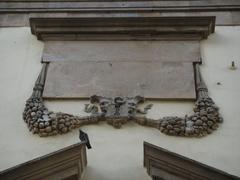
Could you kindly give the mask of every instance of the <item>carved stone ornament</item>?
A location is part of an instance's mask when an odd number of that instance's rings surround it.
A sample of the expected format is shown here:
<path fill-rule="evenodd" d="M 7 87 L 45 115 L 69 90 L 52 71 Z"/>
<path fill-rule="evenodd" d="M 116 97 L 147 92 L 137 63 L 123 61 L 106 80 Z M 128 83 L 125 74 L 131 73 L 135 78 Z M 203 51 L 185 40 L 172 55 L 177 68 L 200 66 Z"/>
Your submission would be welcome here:
<path fill-rule="evenodd" d="M 118 97 L 112 98 L 102 97 L 95 95 L 90 98 L 90 104 L 85 105 L 85 111 L 92 114 L 91 115 L 84 117 L 75 116 L 67 113 L 57 112 L 57 113 L 50 111 L 45 107 L 42 96 L 48 63 L 43 63 L 42 69 L 33 89 L 33 92 L 30 98 L 26 101 L 26 105 L 23 114 L 23 119 L 27 124 L 30 131 L 43 137 L 66 133 L 75 128 L 78 128 L 84 125 L 95 124 L 101 121 L 105 121 L 109 124 L 117 128 L 129 121 L 133 121 L 141 125 L 153 127 L 158 129 L 163 133 L 169 135 L 180 136 L 201 137 L 211 133 L 218 128 L 219 123 L 223 121 L 222 117 L 219 115 L 218 108 L 213 101 L 208 95 L 208 91 L 199 71 L 199 65 L 196 63 L 196 81 L 198 98 L 193 109 L 194 113 L 193 115 L 182 117 L 171 116 L 158 119 L 151 119 L 147 118 L 142 114 L 146 114 L 149 109 L 151 109 L 151 104 L 148 105 L 142 110 L 138 108 L 139 103 L 144 103 L 144 98 L 139 96 L 133 97 Z"/>

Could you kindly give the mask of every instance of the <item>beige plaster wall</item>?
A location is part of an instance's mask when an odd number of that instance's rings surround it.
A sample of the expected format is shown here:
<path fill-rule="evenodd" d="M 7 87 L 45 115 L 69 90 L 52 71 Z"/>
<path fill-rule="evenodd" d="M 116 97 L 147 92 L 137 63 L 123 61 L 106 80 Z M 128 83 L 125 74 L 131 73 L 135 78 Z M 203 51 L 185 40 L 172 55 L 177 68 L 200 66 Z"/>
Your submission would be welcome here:
<path fill-rule="evenodd" d="M 204 64 L 201 67 L 202 72 L 209 89 L 210 94 L 220 108 L 220 110 L 225 120 L 218 130 L 206 137 L 202 138 L 187 138 L 166 136 L 155 129 L 139 126 L 133 123 L 129 123 L 120 129 L 116 129 L 104 123 L 81 128 L 89 134 L 93 149 L 88 151 L 88 165 L 83 179 L 86 180 L 146 180 L 150 179 L 143 167 L 143 141 L 147 141 L 162 147 L 236 175 L 240 176 L 240 123 L 239 119 L 240 115 L 240 110 L 238 103 L 240 100 L 240 53 L 239 49 L 240 45 L 240 27 L 217 27 L 215 33 L 209 37 L 209 39 L 201 42 L 201 49 Z M 78 129 L 65 135 L 61 135 L 53 137 L 41 138 L 36 135 L 31 135 L 21 117 L 25 101 L 31 93 L 33 85 L 41 68 L 40 59 L 43 47 L 43 43 L 36 40 L 36 38 L 30 34 L 30 28 L 1 28 L 0 33 L 0 114 L 0 171 L 10 167 L 61 148 L 79 141 L 78 136 Z M 193 103 L 189 102 L 155 102 L 153 108 L 147 116 L 155 118 L 170 115 L 185 115 L 185 113 L 191 113 Z M 62 111 L 82 115 L 84 102 L 76 101 L 49 101 L 45 103 L 51 110 Z M 238 69 L 234 71 L 227 68 L 233 59 L 238 67 Z M 218 81 L 222 85 L 217 85 Z"/>

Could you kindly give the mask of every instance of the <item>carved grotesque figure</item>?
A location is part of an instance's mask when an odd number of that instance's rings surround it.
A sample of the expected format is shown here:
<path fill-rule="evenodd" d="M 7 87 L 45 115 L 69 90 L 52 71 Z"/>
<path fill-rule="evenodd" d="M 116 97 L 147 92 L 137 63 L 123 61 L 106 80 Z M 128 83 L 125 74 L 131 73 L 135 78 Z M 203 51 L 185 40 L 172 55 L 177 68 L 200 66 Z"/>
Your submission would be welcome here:
<path fill-rule="evenodd" d="M 137 107 L 139 104 L 144 102 L 144 98 L 140 96 L 132 97 L 120 97 L 108 98 L 94 95 L 90 98 L 90 102 L 95 106 L 99 105 L 101 112 L 99 112 L 105 119 L 107 122 L 117 128 L 121 127 L 121 125 L 125 123 L 138 112 L 143 113 L 143 111 L 139 110 Z"/>

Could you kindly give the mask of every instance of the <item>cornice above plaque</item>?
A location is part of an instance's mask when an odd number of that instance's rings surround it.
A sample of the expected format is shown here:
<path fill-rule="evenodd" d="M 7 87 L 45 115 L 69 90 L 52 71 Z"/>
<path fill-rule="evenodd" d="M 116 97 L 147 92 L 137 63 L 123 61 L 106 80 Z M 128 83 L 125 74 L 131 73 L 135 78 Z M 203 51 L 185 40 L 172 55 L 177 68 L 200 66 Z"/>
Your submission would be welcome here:
<path fill-rule="evenodd" d="M 197 40 L 206 39 L 210 34 L 214 32 L 215 22 L 215 17 L 211 16 L 197 17 L 192 17 L 120 17 L 78 18 L 30 18 L 30 22 L 31 30 L 32 34 L 36 35 L 38 39 L 46 41 L 51 40 Z"/>

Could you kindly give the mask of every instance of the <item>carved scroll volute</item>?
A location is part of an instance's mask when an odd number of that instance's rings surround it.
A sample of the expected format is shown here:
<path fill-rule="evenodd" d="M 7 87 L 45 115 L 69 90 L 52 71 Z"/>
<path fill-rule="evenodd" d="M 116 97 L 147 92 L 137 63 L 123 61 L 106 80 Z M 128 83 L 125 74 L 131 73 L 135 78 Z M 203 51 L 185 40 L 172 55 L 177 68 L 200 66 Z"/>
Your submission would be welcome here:
<path fill-rule="evenodd" d="M 137 107 L 139 104 L 144 102 L 144 98 L 140 96 L 133 97 L 120 97 L 108 98 L 100 96 L 95 95 L 90 98 L 90 102 L 96 106 L 99 105 L 101 112 L 99 112 L 99 116 L 100 114 L 107 122 L 109 124 L 113 125 L 114 127 L 119 128 L 129 120 L 131 120 L 131 118 L 135 116 L 135 115 L 138 111 Z M 88 105 L 86 106 L 90 106 L 92 105 Z"/>
<path fill-rule="evenodd" d="M 90 97 L 90 102 L 93 104 L 99 105 L 102 115 L 106 117 L 129 117 L 134 116 L 138 109 L 137 108 L 137 107 L 139 104 L 144 102 L 144 98 L 140 96 L 133 97 L 120 97 L 108 98 L 100 96 L 94 95 Z"/>
<path fill-rule="evenodd" d="M 94 95 L 90 97 L 90 101 L 93 105 L 94 103 L 96 107 L 97 106 L 99 105 L 101 112 L 100 112 L 102 116 L 106 116 L 109 112 L 109 109 L 112 103 L 112 99 L 111 98 L 107 98 L 100 96 Z"/>

